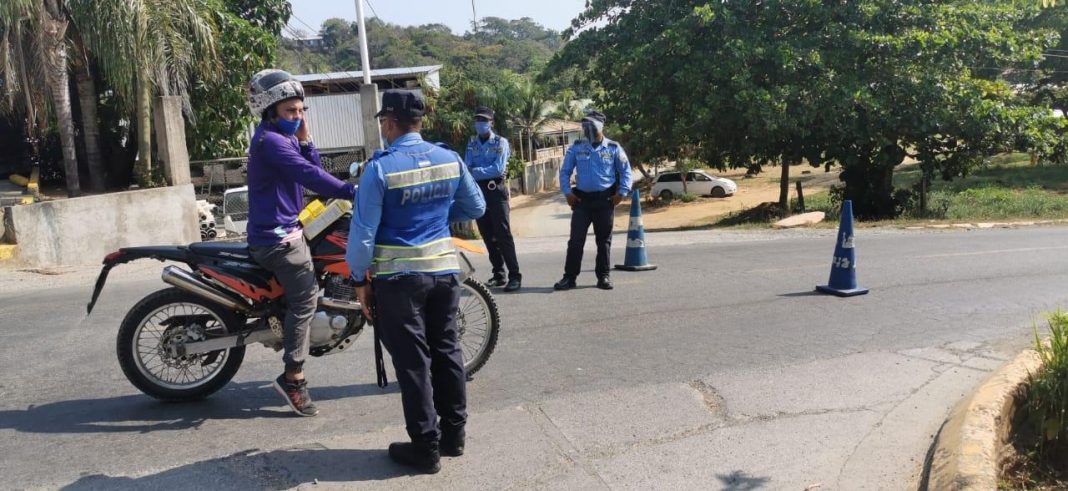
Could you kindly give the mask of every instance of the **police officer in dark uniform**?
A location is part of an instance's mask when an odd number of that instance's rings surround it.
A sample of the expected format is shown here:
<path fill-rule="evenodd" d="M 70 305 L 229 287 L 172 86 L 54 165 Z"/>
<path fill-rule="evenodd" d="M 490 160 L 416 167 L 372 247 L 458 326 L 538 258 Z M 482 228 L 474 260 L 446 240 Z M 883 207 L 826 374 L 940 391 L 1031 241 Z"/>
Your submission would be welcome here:
<path fill-rule="evenodd" d="M 505 286 L 504 291 L 511 292 L 521 288 L 521 277 L 514 241 L 510 227 L 509 190 L 504 178 L 510 153 L 509 141 L 493 132 L 494 111 L 487 107 L 481 106 L 475 109 L 474 124 L 476 135 L 471 138 L 467 146 L 464 160 L 472 176 L 482 191 L 487 205 L 486 213 L 477 221 L 478 229 L 484 240 L 493 269 L 493 277 L 486 283 L 490 286 Z M 508 271 L 507 281 L 504 272 L 506 264 Z"/>
<path fill-rule="evenodd" d="M 605 115 L 595 111 L 590 113 L 581 121 L 585 138 L 575 141 L 566 153 L 559 177 L 562 192 L 572 209 L 571 229 L 563 278 L 553 286 L 557 290 L 568 290 L 576 287 L 576 279 L 580 272 L 584 245 L 589 228 L 593 224 L 597 249 L 595 272 L 598 278 L 597 287 L 606 290 L 614 289 L 609 277 L 611 237 L 615 207 L 630 193 L 632 182 L 630 165 L 625 152 L 618 143 L 606 138 L 603 133 Z M 571 186 L 572 173 L 576 175 L 575 187 Z"/>
<path fill-rule="evenodd" d="M 463 455 L 466 418 L 465 376 L 455 317 L 458 309 L 460 263 L 450 235 L 449 222 L 476 220 L 485 212 L 485 202 L 476 184 L 456 153 L 424 141 L 419 133 L 426 108 L 423 98 L 413 91 L 388 89 L 382 96 L 382 110 L 378 116 L 387 147 L 366 164 L 356 196 L 346 258 L 357 283 L 357 295 L 392 358 L 401 391 L 407 432 L 412 441 L 390 444 L 389 455 L 396 461 L 430 474 L 440 471 L 440 456 Z M 369 307 L 375 305 L 374 318 Z"/>

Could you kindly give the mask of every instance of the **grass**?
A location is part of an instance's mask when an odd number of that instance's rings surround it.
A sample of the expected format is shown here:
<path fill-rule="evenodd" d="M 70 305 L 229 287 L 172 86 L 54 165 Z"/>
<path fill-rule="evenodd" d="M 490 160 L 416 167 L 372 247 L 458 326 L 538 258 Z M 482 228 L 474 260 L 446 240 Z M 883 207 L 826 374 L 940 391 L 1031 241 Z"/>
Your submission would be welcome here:
<path fill-rule="evenodd" d="M 1068 489 L 1068 314 L 1059 311 L 1049 316 L 1048 324 L 1050 337 L 1047 344 L 1035 328 L 1035 347 L 1042 360 L 1042 368 L 1038 373 L 1030 375 L 1024 401 L 1013 422 L 1016 455 L 1006 467 L 1001 487 L 1005 489 Z"/>

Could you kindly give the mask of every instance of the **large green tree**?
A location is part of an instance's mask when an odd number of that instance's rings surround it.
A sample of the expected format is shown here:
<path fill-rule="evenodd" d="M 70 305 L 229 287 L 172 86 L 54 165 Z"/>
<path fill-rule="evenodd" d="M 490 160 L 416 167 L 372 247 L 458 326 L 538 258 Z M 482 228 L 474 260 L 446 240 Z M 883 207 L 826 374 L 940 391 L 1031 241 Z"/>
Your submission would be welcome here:
<path fill-rule="evenodd" d="M 634 156 L 648 160 L 696 157 L 716 167 L 754 167 L 771 163 L 783 165 L 783 188 L 780 201 L 786 203 L 789 165 L 806 161 L 813 165 L 842 164 L 846 198 L 852 199 L 858 216 L 874 218 L 892 216 L 897 210 L 892 184 L 893 169 L 911 155 L 924 160 L 925 169 L 950 175 L 964 172 L 985 154 L 1008 148 L 1022 134 L 1045 125 L 1042 110 L 1019 104 L 1008 84 L 995 72 L 980 72 L 976 67 L 1007 66 L 1037 60 L 1042 50 L 1057 38 L 1049 30 L 1019 30 L 1022 18 L 1035 15 L 1035 9 L 1021 9 L 1010 2 L 945 2 L 930 0 L 906 0 L 717 2 L 694 0 L 665 3 L 640 0 L 592 0 L 567 34 L 574 38 L 552 62 L 550 73 L 583 71 L 603 89 L 597 101 L 625 129 Z"/>
<path fill-rule="evenodd" d="M 243 155 L 248 149 L 247 132 L 249 124 L 254 123 L 255 117 L 248 112 L 246 100 L 246 87 L 253 73 L 274 66 L 276 58 L 276 45 L 279 34 L 291 15 L 291 8 L 287 0 L 209 0 L 214 22 L 218 27 L 217 50 L 221 65 L 221 77 L 195 77 L 191 89 L 192 117 L 187 123 L 188 145 L 192 159 L 211 159 Z"/>

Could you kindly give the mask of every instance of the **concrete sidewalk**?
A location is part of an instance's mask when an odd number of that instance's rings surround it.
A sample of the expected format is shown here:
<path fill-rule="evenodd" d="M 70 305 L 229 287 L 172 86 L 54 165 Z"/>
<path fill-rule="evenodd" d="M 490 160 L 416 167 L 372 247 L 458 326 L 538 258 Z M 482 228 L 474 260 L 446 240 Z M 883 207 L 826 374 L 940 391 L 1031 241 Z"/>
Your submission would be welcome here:
<path fill-rule="evenodd" d="M 74 489 L 163 489 L 210 482 L 212 489 L 348 488 L 389 489 L 844 489 L 914 489 L 921 474 L 924 456 L 948 409 L 1013 351 L 972 343 L 956 343 L 945 347 L 897 352 L 868 352 L 781 368 L 718 373 L 699 379 L 569 395 L 471 415 L 466 456 L 444 459 L 440 475 L 412 475 L 390 461 L 384 449 L 391 442 L 406 439 L 401 426 L 269 449 L 257 449 L 135 477 L 87 476 L 70 486 Z"/>

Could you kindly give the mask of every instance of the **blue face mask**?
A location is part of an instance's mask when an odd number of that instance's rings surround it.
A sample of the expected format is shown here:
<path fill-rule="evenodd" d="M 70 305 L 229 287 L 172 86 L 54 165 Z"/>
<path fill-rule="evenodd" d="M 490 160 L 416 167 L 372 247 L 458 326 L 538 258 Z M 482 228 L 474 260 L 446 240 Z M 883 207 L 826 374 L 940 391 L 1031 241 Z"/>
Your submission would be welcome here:
<path fill-rule="evenodd" d="M 477 134 L 482 136 L 490 134 L 491 129 L 491 122 L 476 121 L 474 124 L 474 128 Z"/>
<path fill-rule="evenodd" d="M 295 135 L 299 128 L 301 124 L 302 120 L 298 119 L 291 121 L 287 120 L 283 118 L 279 118 L 276 122 L 278 129 L 283 133 L 290 136 Z"/>

